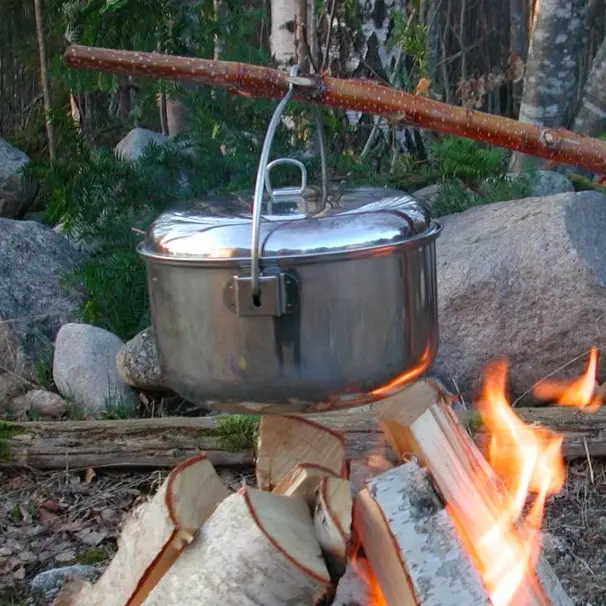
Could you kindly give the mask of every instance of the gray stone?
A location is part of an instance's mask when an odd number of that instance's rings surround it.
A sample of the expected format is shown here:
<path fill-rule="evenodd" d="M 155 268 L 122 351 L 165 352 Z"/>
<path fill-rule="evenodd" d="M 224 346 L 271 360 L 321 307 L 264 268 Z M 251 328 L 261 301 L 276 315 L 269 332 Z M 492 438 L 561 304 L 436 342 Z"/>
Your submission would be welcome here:
<path fill-rule="evenodd" d="M 556 372 L 558 377 L 567 378 L 577 375 L 585 369 L 588 351 L 592 345 L 600 346 L 606 325 L 606 199 L 598 193 L 590 191 L 496 203 L 441 218 L 444 230 L 437 242 L 440 342 L 437 359 L 432 370 L 448 384 L 454 379 L 468 400 L 473 396 L 486 362 L 499 358 L 506 357 L 510 364 L 510 385 L 514 395 L 520 395 L 549 374 Z M 606 358 L 602 356 L 601 371 L 606 368 Z"/>
<path fill-rule="evenodd" d="M 25 182 L 20 175 L 19 170 L 29 162 L 28 155 L 14 147 L 4 140 L 0 138 L 0 217 L 16 217 L 21 215 L 35 197 L 37 186 L 33 183 Z"/>
<path fill-rule="evenodd" d="M 13 399 L 14 398 L 20 396 L 29 387 L 29 384 L 16 374 L 9 372 L 0 374 L 0 409 L 4 406 L 10 405 Z"/>
<path fill-rule="evenodd" d="M 431 207 L 435 202 L 439 194 L 440 190 L 440 186 L 437 182 L 415 191 L 412 195 L 416 198 L 425 202 Z"/>
<path fill-rule="evenodd" d="M 43 596 L 50 603 L 57 595 L 63 586 L 68 580 L 79 579 L 87 580 L 91 582 L 95 582 L 101 573 L 96 567 L 88 565 L 71 565 L 44 571 L 36 575 L 30 582 L 30 588 L 33 593 Z"/>
<path fill-rule="evenodd" d="M 571 193 L 575 191 L 574 187 L 565 174 L 554 171 L 544 170 L 538 170 L 534 173 L 529 194 L 532 197 L 538 197 L 549 196 L 562 193 Z M 514 179 L 518 177 L 518 173 L 509 173 L 507 178 Z"/>
<path fill-rule="evenodd" d="M 116 364 L 119 375 L 126 384 L 140 389 L 155 390 L 168 389 L 159 367 L 154 328 L 147 328 L 125 344 L 116 356 Z"/>
<path fill-rule="evenodd" d="M 163 145 L 169 141 L 169 138 L 162 134 L 142 128 L 134 128 L 118 143 L 115 149 L 116 156 L 135 161 L 141 157 L 150 144 Z"/>
<path fill-rule="evenodd" d="M 52 364 L 52 343 L 61 325 L 74 320 L 77 316 L 82 294 L 73 289 L 68 289 L 63 282 L 64 277 L 75 268 L 81 257 L 70 243 L 47 227 L 35 222 L 13 220 L 0 218 L 0 371 L 11 372 L 28 381 L 35 382 L 40 364 Z"/>
<path fill-rule="evenodd" d="M 55 418 L 59 417 L 65 413 L 68 407 L 67 402 L 57 394 L 44 390 L 37 389 L 26 392 L 26 394 L 20 395 L 13 399 L 12 405 L 14 413 L 19 417 L 23 417 L 28 413 L 34 413 L 45 418 Z"/>
<path fill-rule="evenodd" d="M 116 368 L 116 355 L 123 345 L 119 337 L 101 328 L 85 324 L 70 323 L 63 326 L 57 335 L 53 367 L 53 376 L 55 384 L 60 394 L 83 408 L 83 412 L 88 415 L 96 415 L 112 408 L 128 413 L 136 406 L 137 398 L 135 392 L 121 380 Z"/>

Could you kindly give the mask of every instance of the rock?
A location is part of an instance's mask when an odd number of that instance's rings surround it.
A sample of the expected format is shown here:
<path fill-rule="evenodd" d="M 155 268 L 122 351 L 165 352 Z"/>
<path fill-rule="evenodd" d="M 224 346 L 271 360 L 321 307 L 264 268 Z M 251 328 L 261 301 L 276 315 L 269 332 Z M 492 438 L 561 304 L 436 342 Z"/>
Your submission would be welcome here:
<path fill-rule="evenodd" d="M 142 128 L 134 128 L 118 143 L 115 149 L 116 156 L 134 161 L 140 158 L 150 144 L 163 145 L 169 141 L 169 138 L 162 134 Z"/>
<path fill-rule="evenodd" d="M 81 257 L 67 240 L 39 223 L 0 218 L 0 369 L 13 373 L 25 380 L 35 383 L 41 364 L 52 364 L 52 344 L 61 325 L 76 319 L 82 295 L 74 289 L 68 289 L 63 282 L 64 277 L 75 268 Z"/>
<path fill-rule="evenodd" d="M 34 198 L 36 193 L 36 184 L 25 182 L 20 175 L 20 169 L 29 162 L 28 155 L 14 147 L 4 140 L 0 138 L 0 217 L 7 217 L 11 218 L 19 216 L 23 213 Z"/>
<path fill-rule="evenodd" d="M 575 377 L 584 370 L 591 345 L 599 345 L 606 326 L 606 199 L 597 192 L 585 191 L 490 204 L 441 218 L 443 233 L 437 242 L 440 342 L 438 354 L 432 370 L 448 384 L 454 379 L 469 403 L 474 393 L 486 362 L 506 356 L 510 364 L 510 383 L 514 397 L 521 395 L 537 381 L 554 372 L 561 378 Z M 602 355 L 601 369 L 605 369 L 606 361 Z"/>
<path fill-rule="evenodd" d="M 13 399 L 21 395 L 25 391 L 26 391 L 29 384 L 15 374 L 7 372 L 0 375 L 0 408 L 11 403 Z"/>
<path fill-rule="evenodd" d="M 43 390 L 32 390 L 13 399 L 12 405 L 14 412 L 18 417 L 22 417 L 31 412 L 45 418 L 57 418 L 61 416 L 66 412 L 68 405 L 66 401 L 57 394 Z"/>
<path fill-rule="evenodd" d="M 53 378 L 58 390 L 65 398 L 71 399 L 84 408 L 83 413 L 95 415 L 112 408 L 128 414 L 136 406 L 137 400 L 135 392 L 121 380 L 116 368 L 116 355 L 123 345 L 119 337 L 101 328 L 85 324 L 70 323 L 63 326 L 57 335 L 53 367 Z"/>
<path fill-rule="evenodd" d="M 553 171 L 545 170 L 536 170 L 533 176 L 533 180 L 531 184 L 530 196 L 537 197 L 549 196 L 562 193 L 571 193 L 575 191 L 574 187 L 565 174 Z M 507 177 L 511 179 L 516 179 L 520 175 L 517 173 L 508 173 Z"/>
<path fill-rule="evenodd" d="M 66 581 L 78 578 L 87 580 L 91 582 L 95 582 L 101 573 L 96 567 L 87 565 L 73 565 L 47 570 L 36 575 L 30 582 L 30 588 L 32 593 L 41 594 L 49 605 L 57 595 Z"/>
<path fill-rule="evenodd" d="M 424 187 L 416 191 L 412 194 L 415 198 L 426 202 L 430 207 L 434 204 L 438 196 L 440 189 L 440 184 L 436 183 Z"/>
<path fill-rule="evenodd" d="M 118 353 L 116 359 L 116 366 L 121 379 L 127 384 L 133 387 L 144 390 L 163 390 L 168 389 L 159 367 L 154 329 L 151 327 L 146 329 L 127 342 Z"/>

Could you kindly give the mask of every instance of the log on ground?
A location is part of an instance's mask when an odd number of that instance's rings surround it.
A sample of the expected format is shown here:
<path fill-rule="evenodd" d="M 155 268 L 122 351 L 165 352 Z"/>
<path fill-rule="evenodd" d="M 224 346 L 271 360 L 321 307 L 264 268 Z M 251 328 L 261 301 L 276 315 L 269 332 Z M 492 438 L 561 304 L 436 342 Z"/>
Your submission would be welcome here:
<path fill-rule="evenodd" d="M 0 421 L 0 468 L 28 467 L 42 470 L 98 468 L 171 468 L 183 461 L 202 452 L 206 454 L 215 467 L 246 465 L 252 466 L 255 460 L 254 447 L 246 447 L 230 450 L 218 432 L 216 417 L 161 417 L 163 418 L 89 421 L 29 422 L 17 423 Z M 606 408 L 590 415 L 571 408 L 541 408 L 515 408 L 516 414 L 527 423 L 537 423 L 560 433 L 564 436 L 563 453 L 566 459 L 587 457 L 585 448 L 591 457 L 606 456 Z M 390 449 L 368 406 L 358 409 L 314 415 L 308 418 L 345 435 L 347 459 L 357 459 L 369 454 L 381 454 L 389 459 Z M 476 442 L 483 445 L 485 437 L 481 430 L 476 433 Z M 472 414 L 464 412 L 460 415 L 467 420 Z"/>

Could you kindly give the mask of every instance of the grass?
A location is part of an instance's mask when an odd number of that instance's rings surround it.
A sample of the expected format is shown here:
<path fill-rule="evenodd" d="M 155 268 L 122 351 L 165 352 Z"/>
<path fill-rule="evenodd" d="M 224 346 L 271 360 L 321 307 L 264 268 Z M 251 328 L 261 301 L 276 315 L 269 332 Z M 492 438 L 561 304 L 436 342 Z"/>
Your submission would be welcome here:
<path fill-rule="evenodd" d="M 260 421 L 260 417 L 256 415 L 227 415 L 216 417 L 216 426 L 212 433 L 218 438 L 222 447 L 229 451 L 252 450 L 256 450 L 256 439 Z"/>
<path fill-rule="evenodd" d="M 11 456 L 10 444 L 9 440 L 13 437 L 24 432 L 23 428 L 16 424 L 4 421 L 0 421 L 0 460 L 9 460 Z"/>

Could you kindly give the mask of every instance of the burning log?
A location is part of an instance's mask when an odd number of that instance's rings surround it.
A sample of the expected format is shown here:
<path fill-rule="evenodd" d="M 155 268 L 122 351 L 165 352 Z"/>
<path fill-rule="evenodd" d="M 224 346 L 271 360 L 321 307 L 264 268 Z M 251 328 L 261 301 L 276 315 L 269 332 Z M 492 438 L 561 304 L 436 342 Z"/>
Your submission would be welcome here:
<path fill-rule="evenodd" d="M 511 409 L 488 409 L 489 415 L 505 414 L 509 423 L 518 424 L 527 431 L 523 445 L 536 451 L 542 476 L 539 499 L 533 506 L 534 518 L 522 522 L 518 520 L 528 493 L 509 495 L 458 420 L 452 410 L 438 403 L 405 410 L 397 407 L 393 401 L 387 400 L 374 406 L 374 411 L 390 444 L 402 460 L 414 454 L 430 473 L 440 494 L 448 505 L 449 512 L 465 545 L 482 577 L 494 605 L 520 603 L 530 606 L 572 606 L 571 602 L 547 563 L 540 556 L 540 538 L 539 529 L 545 497 L 551 492 L 558 492 L 563 481 L 563 470 L 558 469 L 561 440 L 552 434 L 536 438 L 536 443 L 528 444 L 535 436 L 533 430 L 517 420 Z M 516 453 L 507 448 L 502 462 L 516 458 Z"/>
<path fill-rule="evenodd" d="M 342 435 L 308 419 L 293 415 L 291 416 L 264 416 L 260 422 L 256 468 L 258 488 L 271 491 L 288 474 L 300 464 L 318 464 L 337 476 L 342 476 L 345 472 L 345 441 Z"/>
<path fill-rule="evenodd" d="M 57 599 L 60 606 L 107 606 L 110 595 L 112 604 L 122 604 L 132 606 L 143 604 L 152 588 L 175 562 L 186 546 L 192 542 L 200 526 L 229 494 L 208 459 L 201 456 L 189 460 L 176 467 L 168 476 L 152 500 L 133 511 L 121 534 L 118 552 L 98 582 L 94 584 L 80 582 L 66 589 Z"/>
<path fill-rule="evenodd" d="M 226 498 L 204 524 L 195 539 L 151 592 L 143 606 L 175 606 L 185 604 L 220 604 L 224 606 L 282 606 L 289 603 L 314 604 L 328 590 L 330 578 L 317 540 L 314 535 L 313 523 L 307 503 L 302 499 L 280 496 L 252 488 L 246 487 Z"/>
<path fill-rule="evenodd" d="M 445 508 L 444 502 L 436 494 L 428 472 L 420 468 L 414 460 L 371 479 L 367 487 L 357 495 L 355 503 L 355 526 L 387 606 L 493 606 L 480 577 L 457 535 L 456 529 Z"/>
<path fill-rule="evenodd" d="M 411 123 L 427 129 L 468 138 L 551 160 L 555 163 L 576 165 L 601 174 L 606 172 L 606 142 L 578 135 L 563 129 L 550 129 L 435 101 L 420 95 L 414 95 L 369 81 L 336 79 L 325 75 L 292 78 L 287 74 L 271 68 L 238 63 L 181 57 L 152 53 L 95 48 L 74 45 L 67 49 L 64 60 L 71 67 L 116 73 L 194 82 L 225 87 L 231 92 L 247 96 L 275 99 L 284 97 L 291 82 L 295 84 L 298 100 L 384 116 L 395 122 Z"/>

